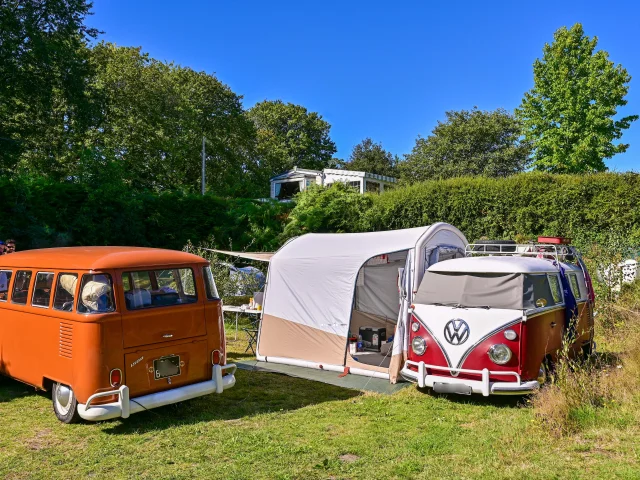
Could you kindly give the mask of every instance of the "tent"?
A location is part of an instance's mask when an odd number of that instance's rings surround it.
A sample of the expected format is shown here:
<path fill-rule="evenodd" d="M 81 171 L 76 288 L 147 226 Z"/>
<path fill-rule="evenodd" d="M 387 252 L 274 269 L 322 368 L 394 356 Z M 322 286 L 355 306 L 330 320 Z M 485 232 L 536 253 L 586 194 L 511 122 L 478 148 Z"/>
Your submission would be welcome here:
<path fill-rule="evenodd" d="M 383 232 L 334 234 L 308 234 L 292 239 L 280 248 L 270 259 L 257 347 L 257 360 L 384 378 L 395 382 L 406 358 L 408 309 L 425 271 L 432 263 L 463 256 L 467 240 L 459 230 L 447 223 L 437 223 L 430 226 Z M 393 336 L 393 341 L 386 344 L 380 353 L 365 352 L 352 355 L 349 350 L 349 334 L 358 335 L 359 327 L 385 327 L 387 337 Z"/>

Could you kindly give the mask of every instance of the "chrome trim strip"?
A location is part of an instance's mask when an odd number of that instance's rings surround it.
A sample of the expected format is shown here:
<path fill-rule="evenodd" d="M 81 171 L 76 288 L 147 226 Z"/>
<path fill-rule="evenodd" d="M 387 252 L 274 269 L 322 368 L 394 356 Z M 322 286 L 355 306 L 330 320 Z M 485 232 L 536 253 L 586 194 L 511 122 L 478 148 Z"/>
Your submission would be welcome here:
<path fill-rule="evenodd" d="M 525 311 L 525 315 L 529 318 L 533 318 L 539 315 L 540 315 L 558 310 L 562 310 L 565 309 L 565 304 L 560 304 L 562 305 L 555 305 L 538 309 L 530 309 Z"/>

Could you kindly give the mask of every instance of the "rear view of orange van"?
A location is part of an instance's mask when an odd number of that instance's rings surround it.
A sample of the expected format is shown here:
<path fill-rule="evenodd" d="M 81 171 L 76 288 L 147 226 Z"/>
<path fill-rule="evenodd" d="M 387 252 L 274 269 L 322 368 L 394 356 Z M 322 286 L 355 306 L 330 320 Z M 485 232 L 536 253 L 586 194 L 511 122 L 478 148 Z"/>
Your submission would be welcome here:
<path fill-rule="evenodd" d="M 138 412 L 212 393 L 221 393 L 235 384 L 235 365 L 226 363 L 225 338 L 221 303 L 209 264 L 205 259 L 188 253 L 167 250 L 131 247 L 73 247 L 25 251 L 0 257 L 0 373 L 40 389 L 51 391 L 54 412 L 61 422 L 71 423 L 82 419 L 96 421 L 128 416 Z"/>

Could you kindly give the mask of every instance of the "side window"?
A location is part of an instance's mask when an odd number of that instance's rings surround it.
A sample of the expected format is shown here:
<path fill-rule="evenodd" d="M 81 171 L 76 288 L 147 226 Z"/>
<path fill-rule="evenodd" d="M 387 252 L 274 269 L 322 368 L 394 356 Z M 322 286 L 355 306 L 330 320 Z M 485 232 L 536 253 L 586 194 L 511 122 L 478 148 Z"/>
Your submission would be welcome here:
<path fill-rule="evenodd" d="M 46 272 L 38 272 L 36 276 L 32 299 L 32 306 L 48 308 L 50 304 L 51 293 L 54 277 L 54 273 Z"/>
<path fill-rule="evenodd" d="M 557 276 L 553 275 L 539 274 L 525 274 L 524 283 L 523 308 L 528 309 L 533 309 L 549 307 L 561 302 L 562 297 L 560 291 L 554 288 L 551 277 L 555 278 L 555 286 L 559 288 Z"/>
<path fill-rule="evenodd" d="M 105 313 L 114 311 L 114 304 L 112 283 L 110 275 L 106 274 L 83 274 L 80 290 L 80 294 L 77 307 L 78 313 Z"/>
<path fill-rule="evenodd" d="M 53 307 L 55 310 L 68 311 L 72 311 L 75 298 L 75 294 L 78 275 L 77 274 L 67 273 L 60 273 L 58 279 L 56 286 Z"/>
<path fill-rule="evenodd" d="M 32 275 L 32 271 L 17 271 L 12 294 L 12 303 L 23 305 L 26 305 L 27 303 L 28 292 Z"/>
<path fill-rule="evenodd" d="M 562 303 L 562 294 L 559 279 L 557 273 L 552 275 L 548 275 L 549 285 L 550 285 L 552 297 L 555 304 Z"/>
<path fill-rule="evenodd" d="M 182 284 L 183 291 L 185 295 L 192 298 L 194 302 L 197 298 L 195 280 L 193 271 L 189 268 L 182 268 L 184 269 L 179 269 L 179 273 Z"/>
<path fill-rule="evenodd" d="M 211 269 L 209 266 L 203 268 L 203 274 L 206 291 L 207 298 L 211 300 L 217 299 L 221 298 L 219 296 Z"/>
<path fill-rule="evenodd" d="M 581 298 L 581 294 L 576 274 L 572 273 L 568 273 L 567 276 L 571 290 L 573 294 L 576 299 L 580 299 Z"/>
<path fill-rule="evenodd" d="M 6 270 L 0 270 L 0 301 L 6 302 L 8 298 L 8 291 L 12 275 L 12 271 Z"/>

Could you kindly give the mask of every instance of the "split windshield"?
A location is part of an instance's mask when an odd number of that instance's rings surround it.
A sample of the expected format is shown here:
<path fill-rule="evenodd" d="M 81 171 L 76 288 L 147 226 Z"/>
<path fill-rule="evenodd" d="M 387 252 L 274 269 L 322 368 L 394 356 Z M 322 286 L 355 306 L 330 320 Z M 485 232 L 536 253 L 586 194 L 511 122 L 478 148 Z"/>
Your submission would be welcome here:
<path fill-rule="evenodd" d="M 437 272 L 427 271 L 414 298 L 414 303 L 419 304 L 442 305 L 458 308 L 491 308 L 527 310 L 554 306 L 563 302 L 558 274 L 489 273 Z"/>

